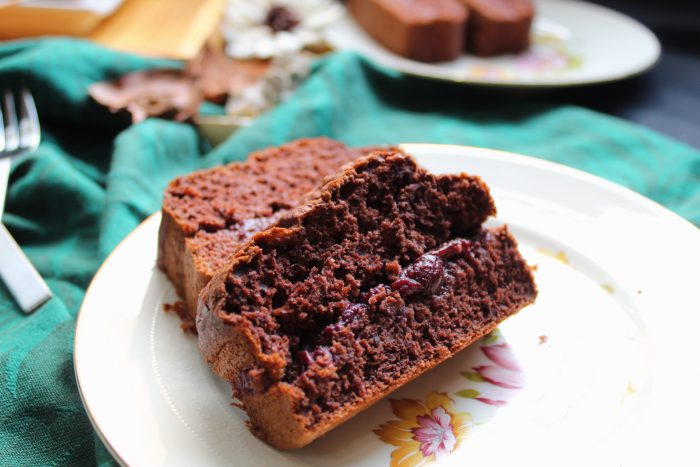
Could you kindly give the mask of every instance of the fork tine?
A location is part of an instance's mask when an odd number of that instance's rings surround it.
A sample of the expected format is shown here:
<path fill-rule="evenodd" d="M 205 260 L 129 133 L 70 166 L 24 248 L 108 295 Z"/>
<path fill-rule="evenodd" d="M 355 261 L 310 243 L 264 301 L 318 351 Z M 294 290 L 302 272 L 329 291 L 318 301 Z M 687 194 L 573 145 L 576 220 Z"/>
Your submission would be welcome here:
<path fill-rule="evenodd" d="M 33 150 L 38 146 L 40 138 L 40 127 L 36 108 L 33 97 L 25 87 L 21 91 L 20 111 L 19 114 L 20 118 L 19 127 L 21 150 Z"/>
<path fill-rule="evenodd" d="M 5 149 L 5 133 L 4 126 L 3 111 L 3 107 L 0 103 L 0 159 Z"/>
<path fill-rule="evenodd" d="M 4 95 L 5 123 L 5 150 L 7 153 L 16 151 L 19 146 L 19 130 L 17 122 L 17 117 L 14 97 L 11 91 L 5 91 Z"/>

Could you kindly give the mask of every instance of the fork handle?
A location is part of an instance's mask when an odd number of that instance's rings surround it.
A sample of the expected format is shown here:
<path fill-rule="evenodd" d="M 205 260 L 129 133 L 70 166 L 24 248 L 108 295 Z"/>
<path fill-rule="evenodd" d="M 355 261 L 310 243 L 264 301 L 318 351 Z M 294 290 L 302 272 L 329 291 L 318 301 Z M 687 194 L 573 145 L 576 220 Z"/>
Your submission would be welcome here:
<path fill-rule="evenodd" d="M 4 225 L 0 223 L 0 275 L 16 301 L 25 313 L 31 313 L 52 297 L 50 289 L 20 248 Z"/>

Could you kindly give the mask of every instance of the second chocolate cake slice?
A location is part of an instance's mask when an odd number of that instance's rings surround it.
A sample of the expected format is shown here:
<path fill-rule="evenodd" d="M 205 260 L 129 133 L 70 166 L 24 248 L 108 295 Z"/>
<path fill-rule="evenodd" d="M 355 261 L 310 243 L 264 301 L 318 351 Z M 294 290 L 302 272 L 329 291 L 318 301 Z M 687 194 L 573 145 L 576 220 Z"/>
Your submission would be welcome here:
<path fill-rule="evenodd" d="M 411 156 L 398 152 L 378 151 L 355 162 L 307 197 L 306 201 L 267 230 L 258 233 L 232 257 L 230 264 L 218 273 L 200 295 L 197 322 L 200 351 L 215 372 L 232 383 L 235 396 L 249 416 L 252 431 L 273 446 L 284 449 L 297 448 L 308 443 L 491 331 L 500 322 L 534 300 L 537 291 L 529 268 L 520 255 L 515 241 L 506 228 L 483 230 L 480 225 L 496 211 L 486 186 L 479 178 L 466 175 L 437 176 L 417 167 Z"/>
<path fill-rule="evenodd" d="M 396 54 L 415 60 L 427 62 L 437 62 L 454 60 L 461 54 L 465 37 L 465 25 L 468 16 L 466 7 L 461 4 L 459 0 L 347 0 L 348 9 L 359 25 L 380 43 Z"/>
<path fill-rule="evenodd" d="M 324 178 L 337 172 L 344 165 L 377 148 L 350 148 L 339 142 L 324 138 L 299 139 L 279 147 L 273 147 L 254 152 L 244 163 L 236 162 L 178 177 L 169 184 L 164 194 L 158 246 L 158 265 L 167 275 L 186 305 L 186 310 L 180 310 L 184 328 L 193 327 L 198 294 L 220 267 L 225 265 L 232 253 L 255 233 L 274 223 L 280 215 L 296 206 L 304 195 L 318 186 Z"/>
<path fill-rule="evenodd" d="M 461 0 L 464 4 L 468 6 L 470 14 L 467 29 L 466 48 L 472 53 L 478 56 L 487 57 L 503 54 L 522 52 L 528 48 L 531 25 L 535 14 L 535 8 L 530 0 Z"/>

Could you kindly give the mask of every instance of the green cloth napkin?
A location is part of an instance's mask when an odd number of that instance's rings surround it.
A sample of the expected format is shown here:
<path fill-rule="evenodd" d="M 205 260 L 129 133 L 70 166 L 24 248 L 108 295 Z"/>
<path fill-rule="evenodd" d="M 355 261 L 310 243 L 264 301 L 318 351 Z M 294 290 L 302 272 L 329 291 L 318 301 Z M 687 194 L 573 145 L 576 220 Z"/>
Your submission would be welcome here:
<path fill-rule="evenodd" d="M 0 87 L 27 85 L 34 93 L 42 122 L 43 140 L 37 152 L 13 164 L 4 222 L 51 287 L 55 298 L 30 317 L 21 313 L 4 286 L 0 284 L 0 466 L 110 464 L 114 462 L 97 439 L 80 402 L 73 369 L 72 354 L 75 319 L 87 286 L 106 255 L 144 218 L 160 208 L 162 190 L 171 178 L 195 169 L 244 158 L 252 150 L 306 136 L 326 135 L 354 145 L 412 142 L 465 144 L 508 150 L 556 161 L 608 178 L 652 198 L 700 225 L 700 151 L 624 121 L 580 108 L 554 105 L 530 99 L 526 93 L 509 94 L 405 77 L 371 65 L 353 53 L 334 54 L 316 65 L 314 72 L 292 99 L 264 116 L 211 152 L 192 126 L 154 119 L 126 128 L 86 96 L 88 84 L 146 67 L 173 66 L 172 62 L 151 60 L 109 51 L 83 41 L 58 39 L 0 44 Z"/>

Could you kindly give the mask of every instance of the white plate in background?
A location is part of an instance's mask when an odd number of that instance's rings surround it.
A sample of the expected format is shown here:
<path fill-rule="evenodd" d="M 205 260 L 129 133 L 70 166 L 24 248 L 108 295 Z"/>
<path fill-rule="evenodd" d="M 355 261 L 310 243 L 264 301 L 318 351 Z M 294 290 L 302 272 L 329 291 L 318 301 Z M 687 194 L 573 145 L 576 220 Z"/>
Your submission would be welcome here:
<path fill-rule="evenodd" d="M 504 86 L 535 87 L 567 86 L 614 81 L 642 73 L 656 63 L 661 53 L 659 41 L 649 29 L 631 18 L 610 9 L 587 2 L 572 0 L 533 0 L 537 13 L 532 29 L 530 49 L 522 54 L 483 58 L 465 54 L 453 61 L 434 64 L 419 62 L 396 55 L 371 38 L 348 14 L 328 31 L 330 43 L 339 50 L 355 50 L 382 65 L 408 74 L 458 82 Z"/>

